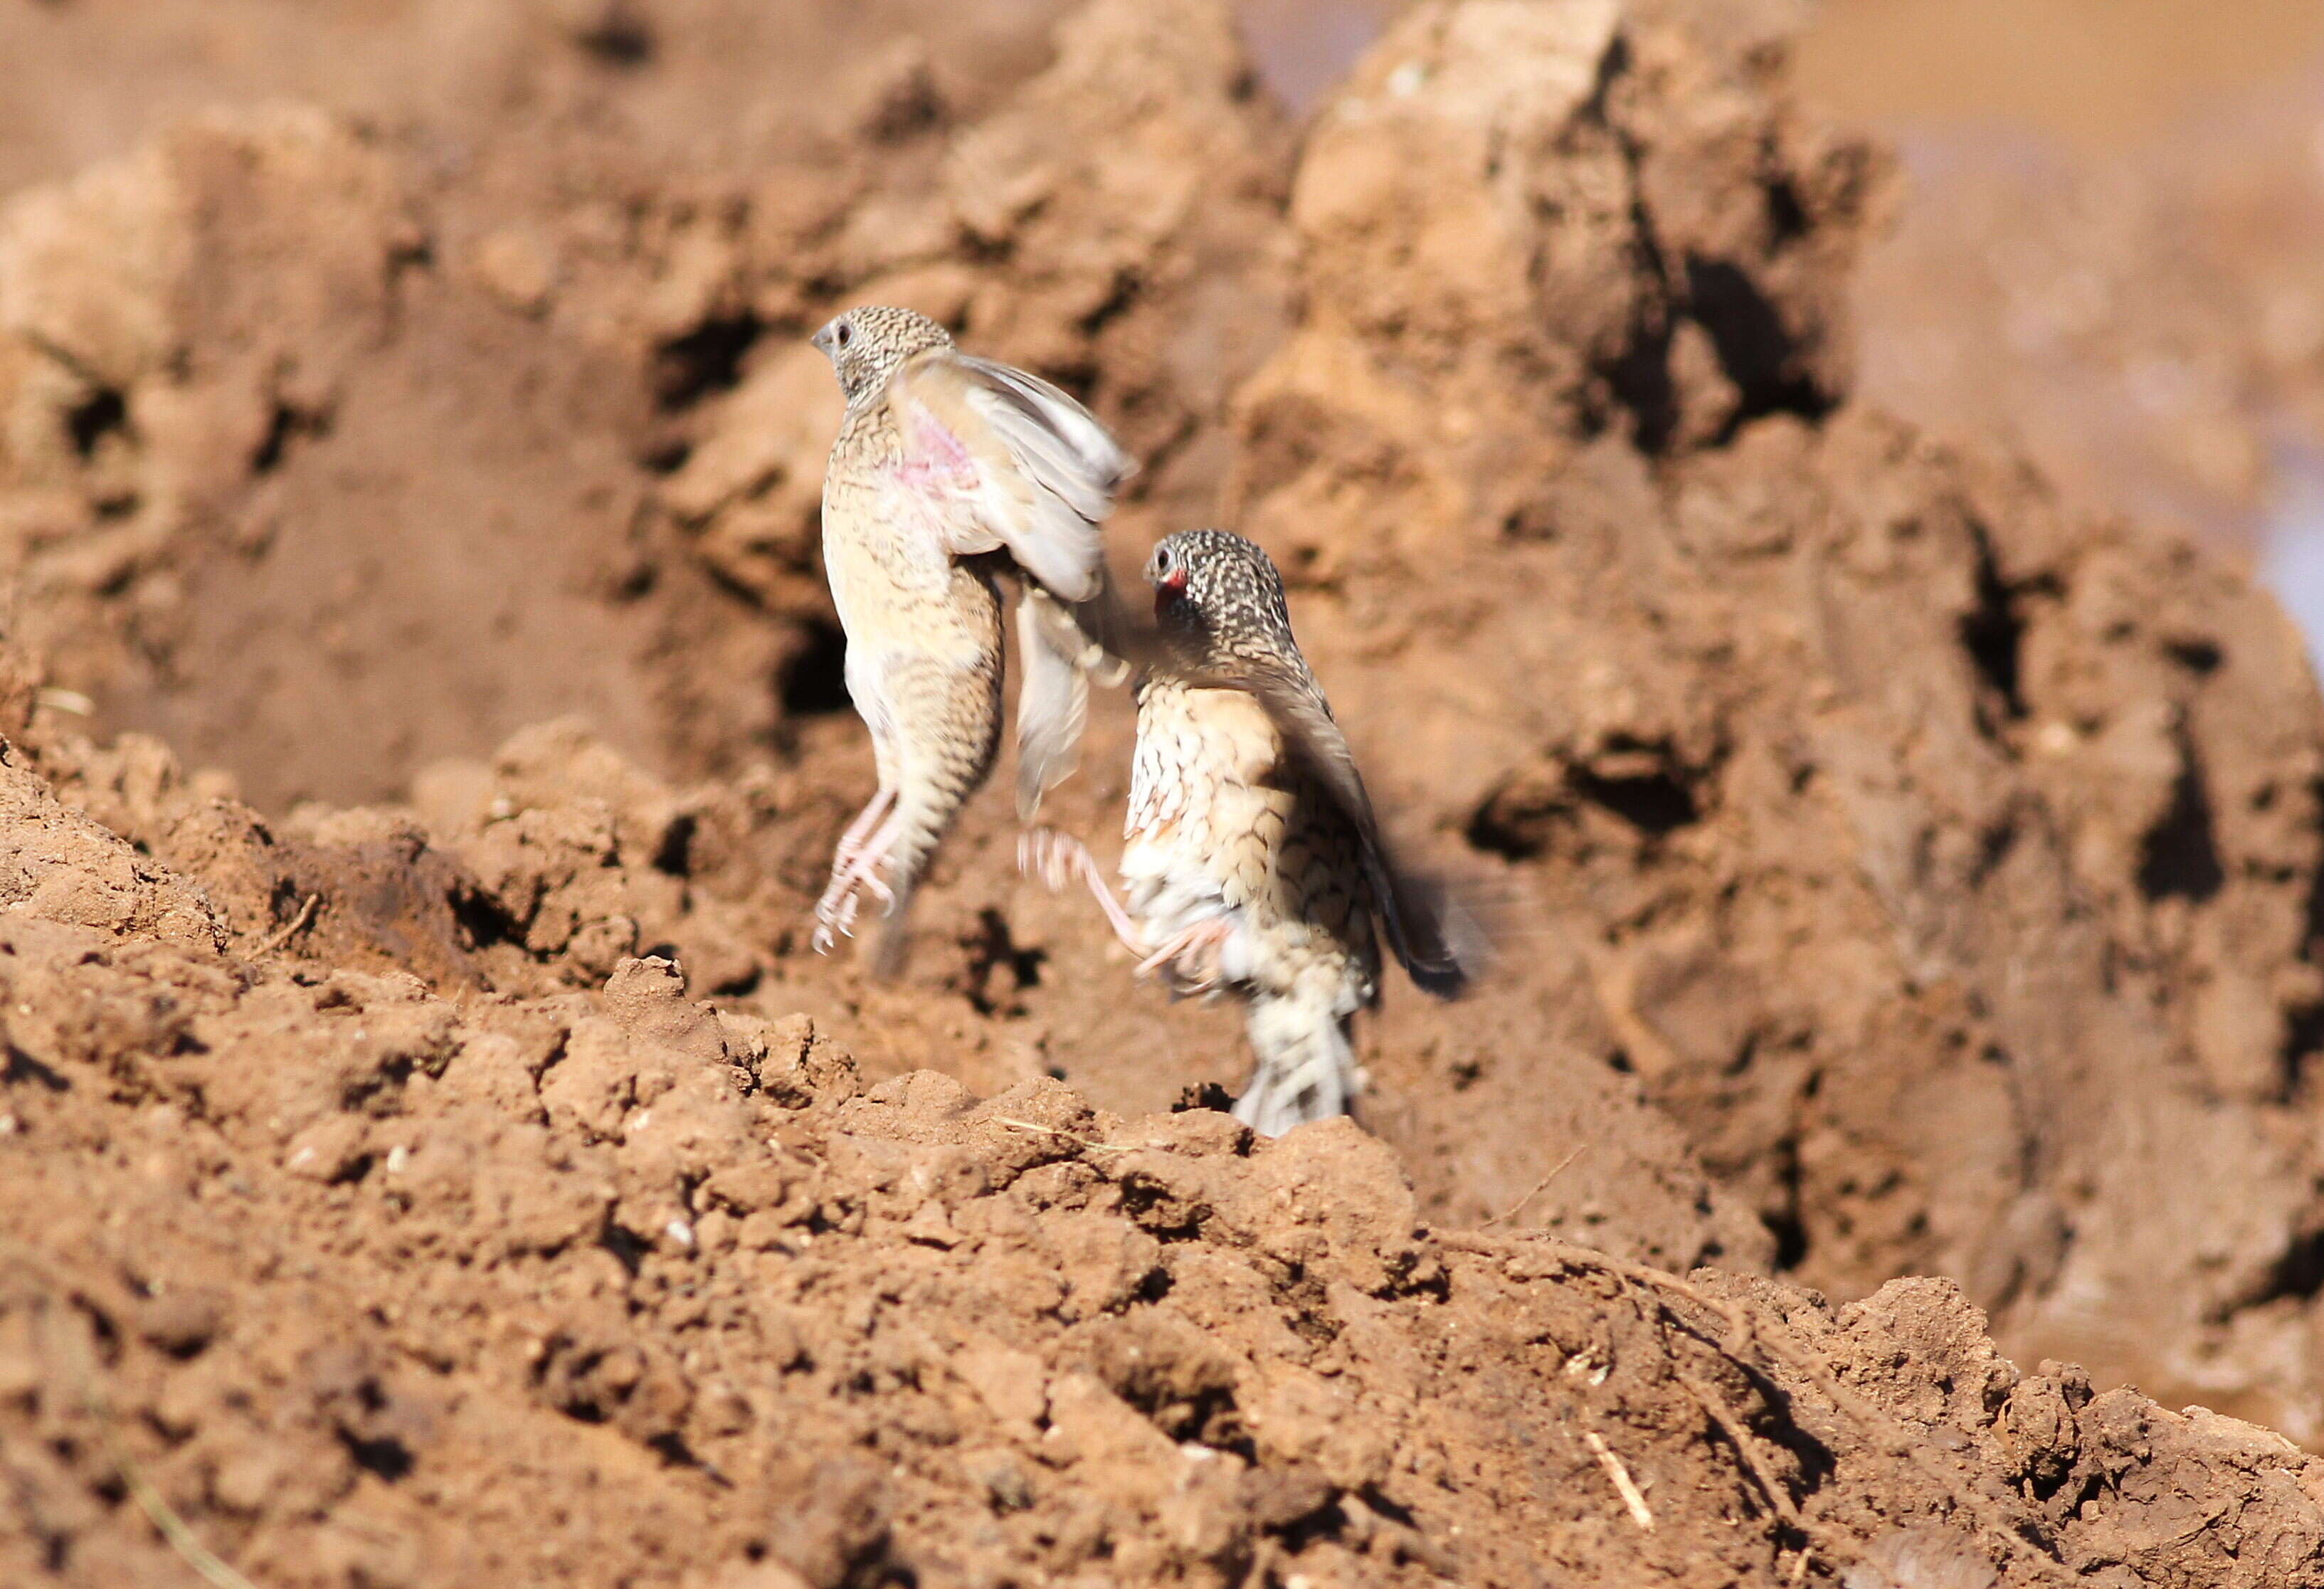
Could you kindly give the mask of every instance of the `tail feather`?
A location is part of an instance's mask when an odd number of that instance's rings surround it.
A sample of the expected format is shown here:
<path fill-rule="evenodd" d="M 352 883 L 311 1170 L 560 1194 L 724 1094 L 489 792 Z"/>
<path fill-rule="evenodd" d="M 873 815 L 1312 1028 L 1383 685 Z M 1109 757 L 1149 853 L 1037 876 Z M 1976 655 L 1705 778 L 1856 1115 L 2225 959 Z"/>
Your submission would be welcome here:
<path fill-rule="evenodd" d="M 907 962 L 909 939 L 909 912 L 917 882 L 907 882 L 897 892 L 896 897 L 879 919 L 869 961 L 869 975 L 876 981 L 891 982 L 899 977 Z"/>
<path fill-rule="evenodd" d="M 1479 920 L 1442 881 L 1397 869 L 1388 861 L 1380 867 L 1381 899 L 1390 947 L 1416 987 L 1434 997 L 1450 1000 L 1464 994 L 1483 967 L 1490 947 L 1485 931 Z"/>
<path fill-rule="evenodd" d="M 907 791 L 902 832 L 891 854 L 885 879 L 894 894 L 878 918 L 869 966 L 873 979 L 890 982 L 901 975 L 908 956 L 910 913 L 918 887 L 936 846 L 948 829 L 961 802 L 958 798 L 932 790 Z"/>
<path fill-rule="evenodd" d="M 1350 1042 L 1345 1018 L 1311 999 L 1259 995 L 1250 1002 L 1247 1028 L 1258 1062 L 1233 1109 L 1233 1116 L 1263 1136 L 1278 1136 L 1301 1124 L 1347 1113 L 1360 1087 L 1360 1076 Z"/>

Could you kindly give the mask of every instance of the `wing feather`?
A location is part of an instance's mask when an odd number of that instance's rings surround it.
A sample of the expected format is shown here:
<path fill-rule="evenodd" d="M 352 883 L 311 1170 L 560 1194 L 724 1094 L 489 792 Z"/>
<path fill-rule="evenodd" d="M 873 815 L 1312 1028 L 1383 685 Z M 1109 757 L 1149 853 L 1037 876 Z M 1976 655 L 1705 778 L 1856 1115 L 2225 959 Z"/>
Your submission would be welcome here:
<path fill-rule="evenodd" d="M 1245 689 L 1267 709 L 1292 757 L 1304 767 L 1348 818 L 1359 838 L 1364 867 L 1378 902 L 1390 947 L 1416 984 L 1437 997 L 1457 997 L 1469 982 L 1468 951 L 1456 940 L 1469 936 L 1450 901 L 1397 865 L 1383 835 L 1354 758 L 1319 686 L 1301 659 L 1291 665 L 1270 659 L 1240 661 L 1231 667 L 1206 671 L 1199 682 Z"/>
<path fill-rule="evenodd" d="M 954 356 L 975 379 L 969 388 L 969 401 L 995 428 L 1045 488 L 1060 497 L 1080 516 L 1094 524 L 1111 513 L 1116 494 L 1135 471 L 1135 465 L 1103 426 L 1077 402 L 1054 384 L 1023 371 L 963 354 Z"/>
<path fill-rule="evenodd" d="M 1028 580 L 1019 594 L 1016 613 L 1023 679 L 1019 695 L 1017 725 L 1018 808 L 1021 820 L 1031 822 L 1046 792 L 1072 774 L 1078 762 L 1078 745 L 1086 722 L 1089 689 L 1084 654 L 1090 645 L 1070 614 L 1041 587 Z"/>
<path fill-rule="evenodd" d="M 1017 613 L 1023 679 L 1018 709 L 1019 808 L 1029 822 L 1045 793 L 1073 771 L 1086 717 L 1089 674 L 1110 671 L 1103 637 L 1111 609 L 1100 527 L 1136 466 L 1101 423 L 1069 395 L 1038 376 L 941 347 L 910 359 L 890 380 L 887 402 L 907 450 L 899 468 L 917 499 L 935 517 L 945 550 L 955 557 L 1004 550 L 1024 576 Z"/>
<path fill-rule="evenodd" d="M 1067 393 L 1034 375 L 944 347 L 917 356 L 891 378 L 888 399 L 901 434 L 918 442 L 908 464 L 936 488 L 926 493 L 942 518 L 947 546 L 958 555 L 1002 548 L 1033 578 L 1067 603 L 1087 602 L 1097 595 L 1103 557 L 1100 526 L 1135 466 L 1103 427 Z"/>

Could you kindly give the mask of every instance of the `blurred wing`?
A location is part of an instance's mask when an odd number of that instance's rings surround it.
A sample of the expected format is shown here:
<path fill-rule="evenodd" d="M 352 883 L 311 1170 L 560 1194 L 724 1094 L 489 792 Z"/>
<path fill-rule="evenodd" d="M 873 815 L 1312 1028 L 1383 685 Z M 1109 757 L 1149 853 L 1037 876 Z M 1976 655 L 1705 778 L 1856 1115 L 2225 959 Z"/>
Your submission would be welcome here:
<path fill-rule="evenodd" d="M 949 349 L 937 349 L 909 360 L 890 382 L 888 402 L 907 454 L 901 467 L 942 521 L 945 544 L 956 556 L 1004 549 L 1034 579 L 1067 602 L 1084 602 L 1098 595 L 1102 559 L 1099 525 L 1112 509 L 1116 494 L 1136 467 L 1102 425 L 1069 395 L 1036 376 Z"/>
<path fill-rule="evenodd" d="M 1245 661 L 1230 675 L 1200 680 L 1247 690 L 1265 707 L 1289 752 L 1322 786 L 1350 819 L 1360 837 L 1365 868 L 1378 901 L 1391 949 L 1417 986 L 1437 997 L 1451 998 L 1463 991 L 1469 980 L 1464 925 L 1442 891 L 1427 888 L 1397 865 L 1383 837 L 1355 761 L 1319 687 L 1305 667 Z"/>
<path fill-rule="evenodd" d="M 1097 593 L 1089 601 L 1067 605 L 1034 580 L 1023 580 L 1016 612 L 1023 678 L 1018 703 L 1018 806 L 1021 820 L 1031 822 L 1045 794 L 1075 771 L 1079 739 L 1086 722 L 1090 679 L 1112 687 L 1125 683 L 1130 669 L 1117 650 L 1121 611 L 1102 565 Z"/>
<path fill-rule="evenodd" d="M 1078 746 L 1087 716 L 1088 679 L 1084 659 L 1090 643 L 1064 607 L 1040 586 L 1028 580 L 1020 590 L 1016 613 L 1023 679 L 1019 691 L 1017 719 L 1018 808 L 1021 821 L 1031 822 L 1046 792 L 1072 774 L 1078 762 Z"/>

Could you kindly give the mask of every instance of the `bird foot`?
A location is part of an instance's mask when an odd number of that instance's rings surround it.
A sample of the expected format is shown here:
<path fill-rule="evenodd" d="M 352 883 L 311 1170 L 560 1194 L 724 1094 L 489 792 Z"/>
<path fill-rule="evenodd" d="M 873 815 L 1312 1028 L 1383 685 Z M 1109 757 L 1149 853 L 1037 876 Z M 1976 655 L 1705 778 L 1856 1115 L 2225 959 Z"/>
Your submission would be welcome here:
<path fill-rule="evenodd" d="M 1088 855 L 1079 841 L 1054 828 L 1044 827 L 1025 830 L 1017 840 L 1017 858 L 1020 873 L 1034 876 L 1053 892 L 1062 892 L 1074 880 Z"/>
<path fill-rule="evenodd" d="M 1187 927 L 1166 941 L 1138 965 L 1134 973 L 1140 977 L 1167 967 L 1176 993 L 1197 993 L 1213 991 L 1222 981 L 1221 952 L 1232 929 L 1231 923 L 1222 918 L 1211 918 Z"/>
<path fill-rule="evenodd" d="M 816 954 L 828 954 L 841 936 L 852 938 L 862 895 L 869 893 L 883 906 L 893 904 L 894 891 L 876 874 L 884 855 L 860 847 L 855 854 L 835 861 L 830 883 L 815 909 L 816 925 L 809 943 Z"/>
<path fill-rule="evenodd" d="M 1063 891 L 1078 876 L 1086 884 L 1120 940 L 1133 954 L 1143 955 L 1147 949 L 1139 928 L 1107 883 L 1084 844 L 1054 828 L 1041 827 L 1026 830 L 1019 838 L 1018 857 L 1020 872 L 1036 876 L 1053 892 Z"/>

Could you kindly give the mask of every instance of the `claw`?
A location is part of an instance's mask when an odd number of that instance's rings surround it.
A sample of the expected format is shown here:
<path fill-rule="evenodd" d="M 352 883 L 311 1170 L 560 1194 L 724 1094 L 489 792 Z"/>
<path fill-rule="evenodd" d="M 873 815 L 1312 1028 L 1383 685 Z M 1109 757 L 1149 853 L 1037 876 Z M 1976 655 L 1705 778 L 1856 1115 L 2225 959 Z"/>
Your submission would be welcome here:
<path fill-rule="evenodd" d="M 835 846 L 831 879 L 815 910 L 816 927 L 809 942 L 816 954 L 828 954 L 841 937 L 852 938 L 862 892 L 871 892 L 883 906 L 893 906 L 896 892 L 876 874 L 894 839 L 881 827 L 881 819 L 892 813 L 897 797 L 893 790 L 881 790 L 844 832 Z"/>
<path fill-rule="evenodd" d="M 817 926 L 809 942 L 817 954 L 828 954 L 839 937 L 853 938 L 862 894 L 869 893 L 884 908 L 895 904 L 895 891 L 878 875 L 878 869 L 885 858 L 886 845 L 857 845 L 853 854 L 835 856 L 832 878 L 815 910 Z"/>

